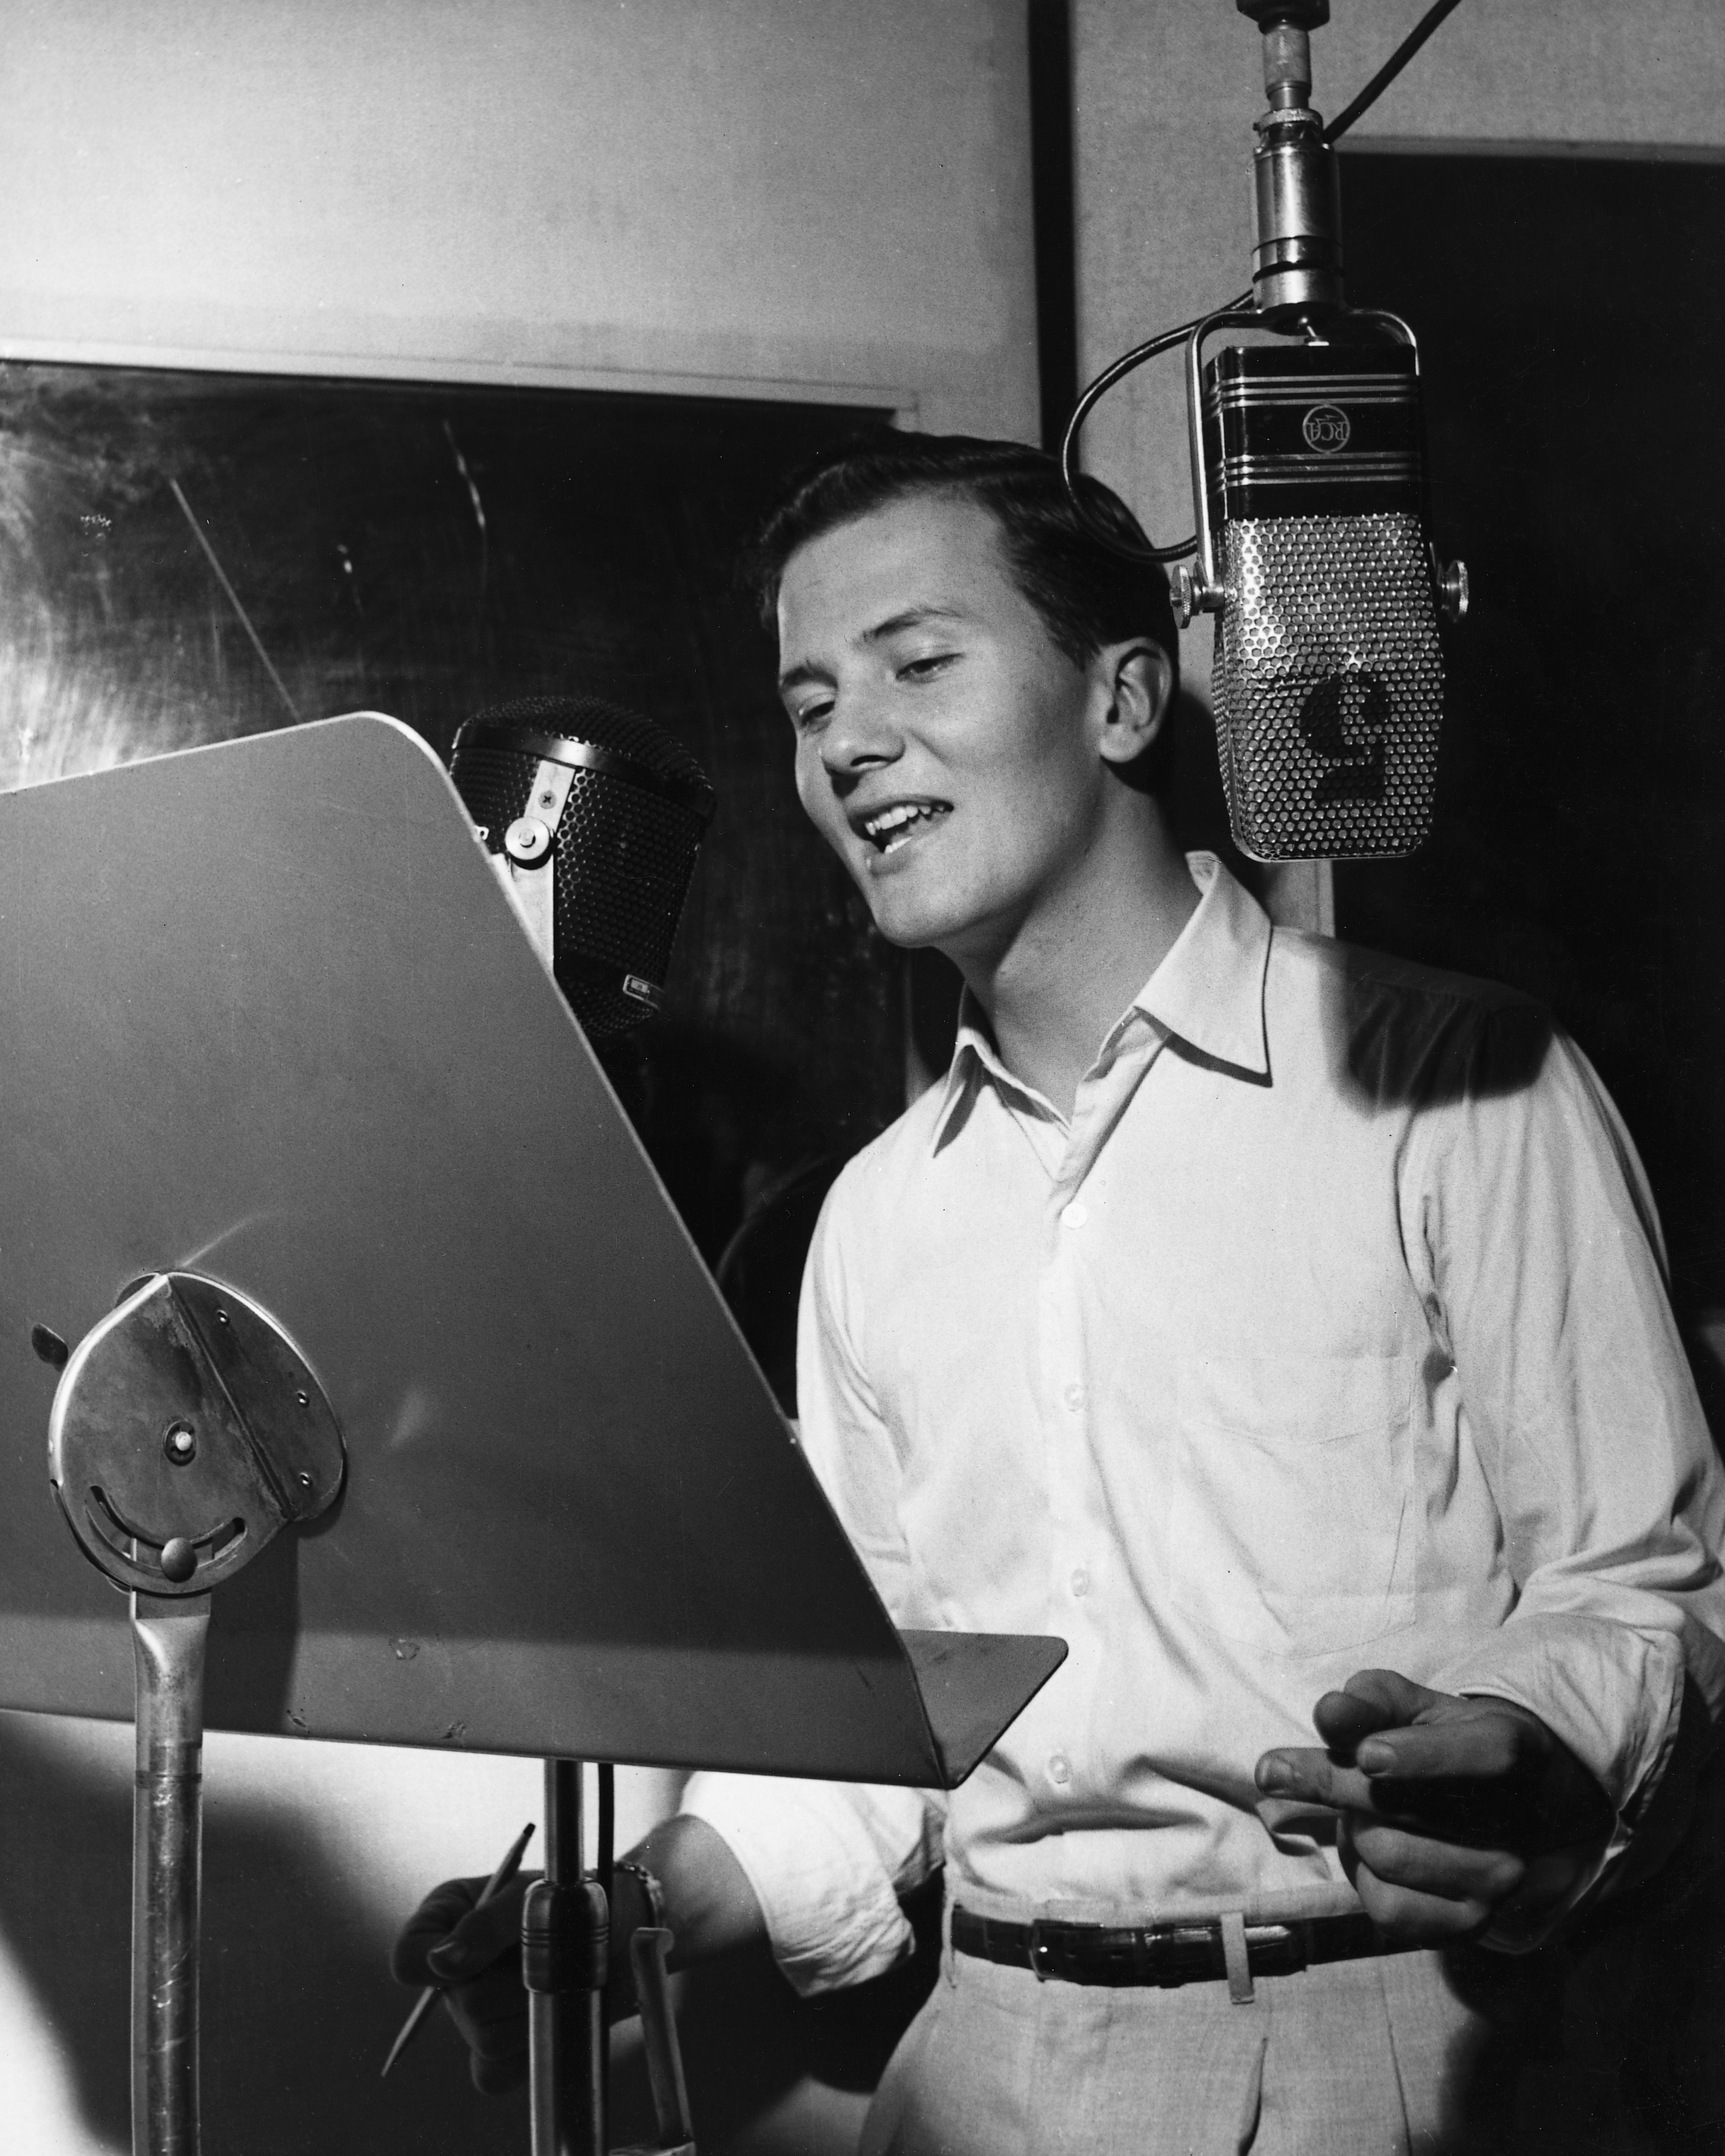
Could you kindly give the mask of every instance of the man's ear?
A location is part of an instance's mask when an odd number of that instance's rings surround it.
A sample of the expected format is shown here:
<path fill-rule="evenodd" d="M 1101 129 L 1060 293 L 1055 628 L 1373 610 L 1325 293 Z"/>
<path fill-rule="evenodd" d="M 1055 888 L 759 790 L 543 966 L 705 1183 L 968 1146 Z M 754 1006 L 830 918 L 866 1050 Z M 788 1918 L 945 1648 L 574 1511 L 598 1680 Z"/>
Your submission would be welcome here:
<path fill-rule="evenodd" d="M 1104 760 L 1121 766 L 1131 762 L 1152 745 L 1166 721 L 1173 698 L 1175 671 L 1168 654 L 1148 639 L 1136 639 L 1103 648 L 1094 662 L 1098 680 L 1106 687 L 1109 700 L 1097 747 Z"/>

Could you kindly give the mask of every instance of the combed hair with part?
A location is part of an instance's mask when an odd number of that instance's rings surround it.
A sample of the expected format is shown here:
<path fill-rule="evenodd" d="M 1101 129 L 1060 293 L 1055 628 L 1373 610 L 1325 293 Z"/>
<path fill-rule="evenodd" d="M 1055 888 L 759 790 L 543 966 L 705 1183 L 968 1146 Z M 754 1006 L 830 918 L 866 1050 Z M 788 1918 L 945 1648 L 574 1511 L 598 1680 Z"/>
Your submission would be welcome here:
<path fill-rule="evenodd" d="M 826 532 L 901 501 L 934 495 L 973 501 L 996 521 L 1007 568 L 1059 649 L 1081 667 L 1107 645 L 1142 636 L 1167 654 L 1178 686 L 1178 646 L 1167 579 L 1159 565 L 1131 558 L 1107 543 L 1103 532 L 1128 547 L 1147 548 L 1149 542 L 1130 509 L 1110 488 L 1086 475 L 1078 477 L 1082 512 L 1069 495 L 1056 459 L 1022 444 L 963 436 L 922 435 L 881 430 L 840 441 L 792 474 L 745 559 L 745 572 L 766 627 L 773 630 L 783 568 L 798 549 Z M 1148 750 L 1117 774 L 1141 791 L 1160 792 L 1168 783 L 1173 729 L 1166 723 Z"/>

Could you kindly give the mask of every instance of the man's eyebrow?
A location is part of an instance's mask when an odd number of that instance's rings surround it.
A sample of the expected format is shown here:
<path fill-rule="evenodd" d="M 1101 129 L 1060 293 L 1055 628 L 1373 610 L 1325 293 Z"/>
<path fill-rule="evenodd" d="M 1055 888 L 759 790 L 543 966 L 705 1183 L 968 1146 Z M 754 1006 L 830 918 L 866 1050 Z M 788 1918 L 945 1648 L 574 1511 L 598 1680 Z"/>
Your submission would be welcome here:
<path fill-rule="evenodd" d="M 778 679 L 778 690 L 781 696 L 803 685 L 816 684 L 830 685 L 833 677 L 829 670 L 812 662 L 803 662 L 781 673 Z"/>
<path fill-rule="evenodd" d="M 931 622 L 962 620 L 966 618 L 962 609 L 932 604 L 907 608 L 865 630 L 859 640 L 867 644 L 881 641 L 901 631 Z"/>
<path fill-rule="evenodd" d="M 957 621 L 967 619 L 961 609 L 931 604 L 906 608 L 863 631 L 856 640 L 865 646 L 886 640 L 898 633 L 930 622 Z M 809 660 L 785 670 L 778 677 L 778 688 L 782 696 L 798 687 L 812 684 L 831 685 L 834 677 L 830 670 Z"/>

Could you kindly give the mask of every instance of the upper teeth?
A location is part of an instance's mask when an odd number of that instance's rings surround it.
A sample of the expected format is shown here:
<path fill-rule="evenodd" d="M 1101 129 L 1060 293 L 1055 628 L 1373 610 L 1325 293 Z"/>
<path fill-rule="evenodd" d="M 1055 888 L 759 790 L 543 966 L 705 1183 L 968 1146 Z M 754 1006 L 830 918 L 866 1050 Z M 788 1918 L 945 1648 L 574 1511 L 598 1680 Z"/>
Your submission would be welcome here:
<path fill-rule="evenodd" d="M 879 845 L 919 819 L 941 813 L 936 804 L 901 803 L 893 805 L 867 819 L 863 827 L 865 834 L 870 842 Z"/>

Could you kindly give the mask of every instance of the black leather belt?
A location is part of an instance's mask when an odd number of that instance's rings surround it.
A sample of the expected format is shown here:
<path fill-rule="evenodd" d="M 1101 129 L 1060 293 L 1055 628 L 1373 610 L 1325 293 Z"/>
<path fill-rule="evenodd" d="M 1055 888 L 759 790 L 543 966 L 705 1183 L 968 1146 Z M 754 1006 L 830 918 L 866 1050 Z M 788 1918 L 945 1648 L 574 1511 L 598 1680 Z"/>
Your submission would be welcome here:
<path fill-rule="evenodd" d="M 1220 1921 L 1130 1928 L 1038 1921 L 1029 1924 L 993 1919 L 954 1907 L 950 1935 L 955 1951 L 1005 1965 L 1029 1969 L 1040 1978 L 1091 1985 L 1169 1987 L 1227 1978 L 1226 1960 Z M 1363 1913 L 1245 1927 L 1247 1966 L 1253 1977 L 1292 1974 L 1312 1965 L 1394 1952 Z"/>

